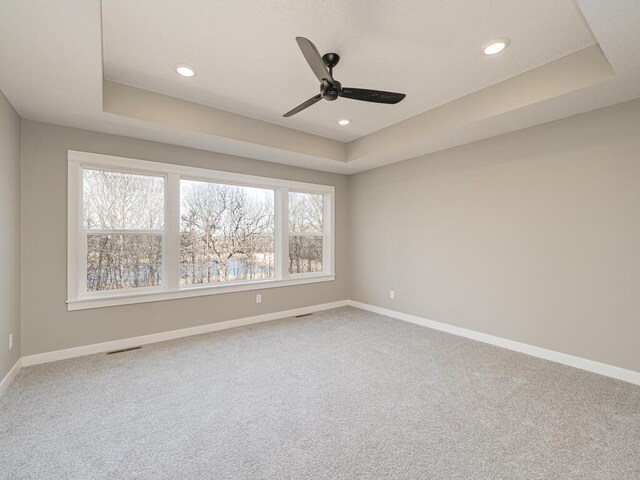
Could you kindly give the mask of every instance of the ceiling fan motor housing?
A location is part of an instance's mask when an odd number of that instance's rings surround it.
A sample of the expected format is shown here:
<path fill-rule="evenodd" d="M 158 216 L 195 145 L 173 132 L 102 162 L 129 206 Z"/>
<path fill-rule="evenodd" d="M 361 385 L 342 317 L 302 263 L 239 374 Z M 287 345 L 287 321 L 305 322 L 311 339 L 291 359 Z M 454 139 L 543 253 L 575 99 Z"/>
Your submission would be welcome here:
<path fill-rule="evenodd" d="M 338 98 L 341 87 L 341 83 L 334 79 L 333 83 L 329 82 L 328 80 L 324 79 L 321 84 L 320 87 L 321 94 L 323 99 L 330 101 L 334 101 Z"/>

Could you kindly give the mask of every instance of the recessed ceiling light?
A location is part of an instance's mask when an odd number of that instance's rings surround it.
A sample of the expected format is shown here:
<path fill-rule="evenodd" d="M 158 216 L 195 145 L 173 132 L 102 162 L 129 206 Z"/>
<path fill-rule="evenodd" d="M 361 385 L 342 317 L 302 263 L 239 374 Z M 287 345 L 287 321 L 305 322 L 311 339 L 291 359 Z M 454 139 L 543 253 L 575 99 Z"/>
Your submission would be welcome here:
<path fill-rule="evenodd" d="M 337 123 L 342 126 L 345 126 L 350 124 L 352 122 L 348 119 L 342 119 L 337 122 Z"/>
<path fill-rule="evenodd" d="M 184 64 L 179 64 L 174 67 L 174 68 L 176 72 L 180 75 L 184 77 L 191 77 L 195 76 L 197 72 L 195 68 L 191 66 Z"/>
<path fill-rule="evenodd" d="M 483 48 L 483 53 L 486 55 L 493 55 L 498 53 L 504 50 L 509 44 L 509 39 L 504 38 L 499 40 L 493 41 L 487 44 Z"/>

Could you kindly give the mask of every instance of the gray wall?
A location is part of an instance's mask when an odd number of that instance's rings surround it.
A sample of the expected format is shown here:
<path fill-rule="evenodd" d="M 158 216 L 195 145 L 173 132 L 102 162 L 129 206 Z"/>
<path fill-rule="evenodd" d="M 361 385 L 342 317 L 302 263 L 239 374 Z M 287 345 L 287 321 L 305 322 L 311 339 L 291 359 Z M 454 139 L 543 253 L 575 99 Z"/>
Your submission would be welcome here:
<path fill-rule="evenodd" d="M 0 91 L 0 380 L 2 380 L 20 357 L 20 268 L 19 264 L 20 254 L 20 117 Z M 8 337 L 12 332 L 14 336 L 14 348 L 9 350 Z"/>
<path fill-rule="evenodd" d="M 350 299 L 630 369 L 640 370 L 640 104 L 639 100 L 350 176 Z M 388 299 L 390 289 L 395 290 L 396 300 Z"/>
<path fill-rule="evenodd" d="M 127 138 L 27 121 L 22 121 L 22 355 L 26 355 L 344 299 L 352 299 L 630 369 L 640 370 L 640 296 L 640 105 L 639 100 L 347 177 Z M 336 185 L 336 282 L 263 290 L 263 304 L 254 304 L 255 291 L 73 312 L 66 310 L 66 151 L 72 149 Z M 0 190 L 17 196 L 15 170 L 4 176 L 6 160 L 3 155 L 3 176 L 15 179 Z M 12 138 L 19 138 L 14 112 L 10 111 Z M 10 285 L 0 291 L 15 301 L 18 292 Z M 3 257 L 3 263 L 12 258 L 11 267 L 2 268 L 2 275 L 15 267 L 16 254 Z M 18 253 L 17 237 L 3 250 Z M 2 151 L 18 149 L 5 147 L 7 127 L 2 126 Z M 1 204 L 15 206 L 19 203 L 16 198 Z M 390 288 L 396 291 L 395 301 L 388 298 Z M 17 226 L 15 211 L 9 222 Z"/>
<path fill-rule="evenodd" d="M 22 356 L 134 336 L 147 334 L 346 299 L 348 292 L 346 261 L 347 251 L 347 177 L 343 176 L 157 143 L 28 121 L 22 121 Z M 285 179 L 334 185 L 336 190 L 336 281 L 263 290 L 262 304 L 255 304 L 255 291 L 183 299 L 69 312 L 65 304 L 67 279 L 67 149 L 224 170 Z"/>

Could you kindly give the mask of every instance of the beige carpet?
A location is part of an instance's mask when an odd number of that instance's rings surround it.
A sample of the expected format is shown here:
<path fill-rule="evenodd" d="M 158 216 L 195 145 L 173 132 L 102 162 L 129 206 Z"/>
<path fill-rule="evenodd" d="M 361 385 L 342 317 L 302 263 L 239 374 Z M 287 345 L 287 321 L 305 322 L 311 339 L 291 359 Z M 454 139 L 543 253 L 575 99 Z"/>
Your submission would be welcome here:
<path fill-rule="evenodd" d="M 118 355 L 96 355 L 23 369 L 0 402 L 0 479 L 331 479 L 636 479 L 640 478 L 640 387 L 352 308 L 342 308 L 298 319 L 285 320 L 162 343 Z"/>

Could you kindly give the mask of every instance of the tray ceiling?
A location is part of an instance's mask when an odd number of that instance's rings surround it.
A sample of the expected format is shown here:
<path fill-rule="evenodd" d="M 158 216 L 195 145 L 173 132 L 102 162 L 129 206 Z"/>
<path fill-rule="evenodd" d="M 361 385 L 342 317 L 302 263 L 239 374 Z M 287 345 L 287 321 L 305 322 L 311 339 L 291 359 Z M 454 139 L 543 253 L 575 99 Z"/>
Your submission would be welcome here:
<path fill-rule="evenodd" d="M 572 0 L 425 0 L 285 1 L 242 0 L 212 2 L 208 0 L 110 0 L 103 3 L 104 76 L 108 80 L 164 94 L 342 141 L 350 141 L 597 43 Z M 324 101 L 289 119 L 282 118 L 282 114 L 318 92 L 318 83 L 299 51 L 294 37 L 302 35 L 311 39 L 322 53 L 337 52 L 342 58 L 334 76 L 346 86 L 405 92 L 408 97 L 396 106 L 379 105 L 341 99 L 334 102 Z M 498 56 L 485 56 L 480 47 L 488 41 L 507 35 L 511 40 L 510 47 Z M 198 75 L 188 79 L 178 76 L 172 68 L 181 62 L 197 67 Z M 348 118 L 353 122 L 347 127 L 337 126 L 337 119 Z"/>
<path fill-rule="evenodd" d="M 635 0 L 536 0 L 505 0 L 301 1 L 110 0 L 3 0 L 0 4 L 0 88 L 23 118 L 339 173 L 353 173 L 640 97 L 640 4 Z M 368 104 L 343 99 L 319 103 L 298 116 L 283 120 L 281 114 L 314 94 L 318 84 L 294 42 L 295 35 L 308 36 L 323 52 L 335 51 L 343 57 L 334 75 L 346 86 L 394 90 L 407 93 L 407 99 L 395 106 Z M 508 49 L 492 58 L 482 55 L 479 48 L 487 41 L 504 35 L 512 39 Z M 198 76 L 186 80 L 172 71 L 176 63 L 189 63 L 198 68 Z M 338 118 L 351 118 L 348 128 L 337 126 Z"/>

